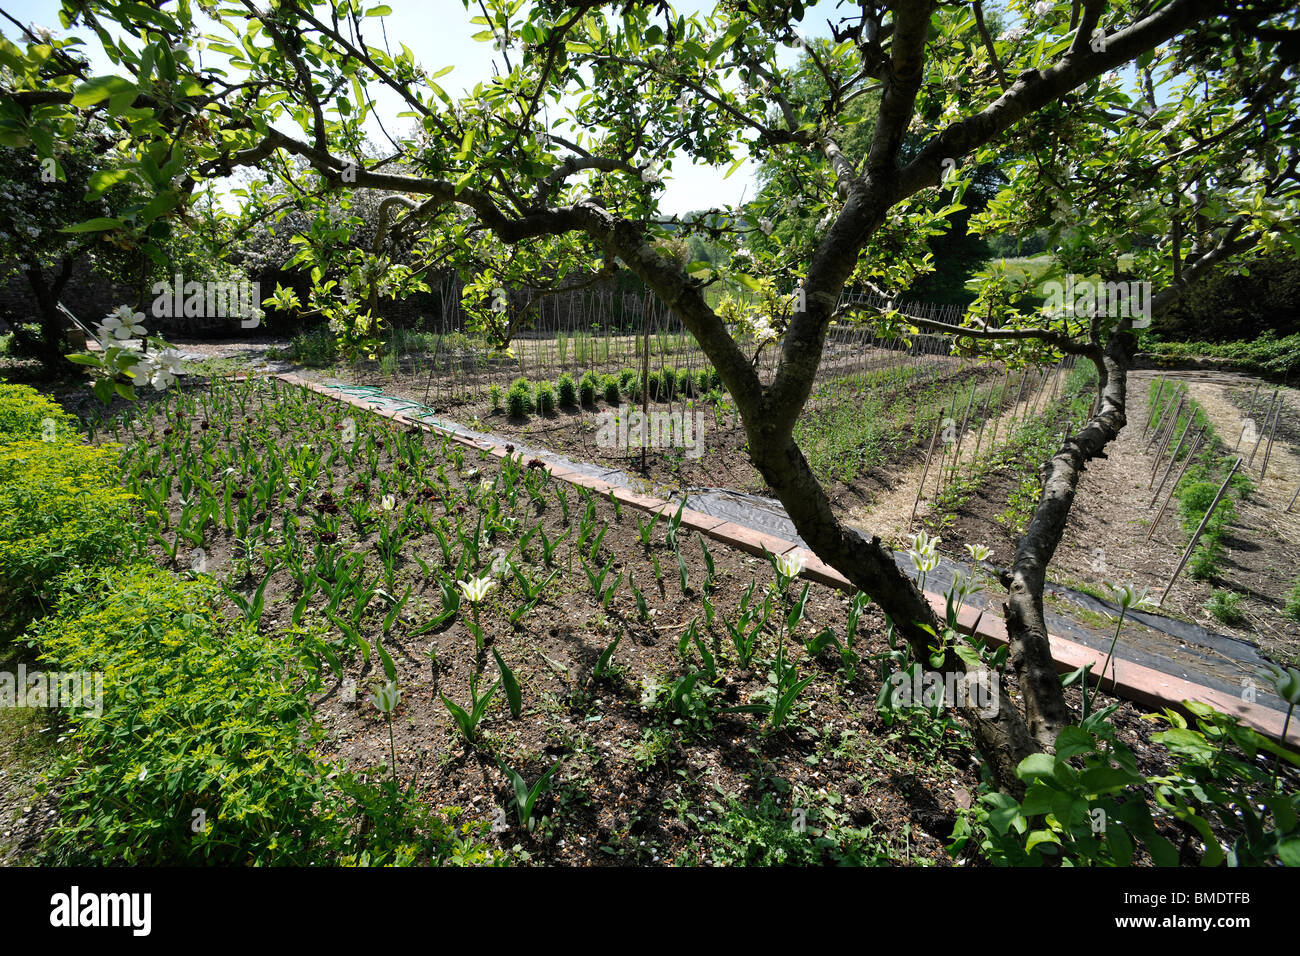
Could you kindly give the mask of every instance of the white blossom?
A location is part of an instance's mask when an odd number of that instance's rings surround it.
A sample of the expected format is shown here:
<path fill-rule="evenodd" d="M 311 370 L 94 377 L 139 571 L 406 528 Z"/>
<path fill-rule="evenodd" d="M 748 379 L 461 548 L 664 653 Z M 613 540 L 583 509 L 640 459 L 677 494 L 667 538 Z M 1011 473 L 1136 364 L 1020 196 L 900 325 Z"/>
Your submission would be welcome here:
<path fill-rule="evenodd" d="M 792 552 L 775 557 L 776 570 L 785 578 L 793 578 L 802 573 L 806 566 L 806 560 L 800 552 Z"/>

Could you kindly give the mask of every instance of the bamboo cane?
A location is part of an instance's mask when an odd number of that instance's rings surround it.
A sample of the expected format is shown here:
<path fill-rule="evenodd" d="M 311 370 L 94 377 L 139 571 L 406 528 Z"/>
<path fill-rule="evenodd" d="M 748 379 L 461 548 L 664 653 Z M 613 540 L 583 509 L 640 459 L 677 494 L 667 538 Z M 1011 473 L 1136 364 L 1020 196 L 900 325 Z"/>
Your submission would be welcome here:
<path fill-rule="evenodd" d="M 1183 478 L 1200 448 L 1205 435 L 1205 430 L 1203 427 L 1197 434 L 1181 469 L 1173 484 L 1169 486 L 1169 490 L 1156 516 L 1152 521 L 1144 540 L 1149 542 L 1155 529 L 1166 510 L 1178 485 Z"/>
<path fill-rule="evenodd" d="M 1186 564 L 1207 524 L 1227 489 L 1231 481 L 1242 462 L 1242 458 L 1238 457 L 1234 463 L 1190 541 L 1174 573 L 1168 582 L 1156 607 L 1162 607 L 1178 575 Z"/>

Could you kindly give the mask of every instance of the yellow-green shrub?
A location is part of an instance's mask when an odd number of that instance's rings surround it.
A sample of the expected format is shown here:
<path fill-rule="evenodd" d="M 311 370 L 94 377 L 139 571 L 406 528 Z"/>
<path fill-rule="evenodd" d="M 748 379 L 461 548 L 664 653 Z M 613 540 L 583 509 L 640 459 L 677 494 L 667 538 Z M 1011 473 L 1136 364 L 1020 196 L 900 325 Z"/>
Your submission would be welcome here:
<path fill-rule="evenodd" d="M 19 632 L 31 618 L 52 603 L 47 590 L 57 577 L 72 568 L 117 562 L 133 550 L 131 513 L 134 497 L 119 485 L 116 448 L 98 448 L 63 441 L 19 440 L 0 445 L 0 641 Z"/>
<path fill-rule="evenodd" d="M 25 439 L 38 439 L 68 441 L 77 439 L 76 419 L 48 397 L 27 386 L 0 382 L 0 444 Z"/>
<path fill-rule="evenodd" d="M 318 674 L 299 641 L 260 634 L 253 625 L 223 619 L 216 609 L 218 589 L 210 577 L 188 580 L 149 565 L 68 574 L 59 611 L 32 629 L 32 641 L 53 670 L 103 674 L 102 714 L 69 709 L 70 749 L 50 776 L 58 795 L 58 819 L 50 826 L 44 851 L 47 862 L 65 864 L 284 864 L 370 862 L 489 862 L 491 854 L 473 840 L 470 826 L 459 829 L 383 785 L 365 784 L 320 759 L 314 749 L 321 736 L 308 699 Z"/>
<path fill-rule="evenodd" d="M 103 673 L 103 714 L 97 719 L 82 710 L 69 710 L 74 750 L 55 771 L 61 782 L 58 822 L 53 825 L 48 851 L 53 860 L 78 863 L 271 862 L 299 859 L 313 841 L 313 809 L 321 799 L 323 779 L 310 748 L 308 706 L 291 644 L 267 639 L 248 626 L 223 624 L 214 609 L 215 590 L 208 578 L 190 582 L 156 568 L 140 566 L 69 575 L 67 597 L 57 613 L 34 628 L 33 639 L 43 660 L 63 671 Z"/>

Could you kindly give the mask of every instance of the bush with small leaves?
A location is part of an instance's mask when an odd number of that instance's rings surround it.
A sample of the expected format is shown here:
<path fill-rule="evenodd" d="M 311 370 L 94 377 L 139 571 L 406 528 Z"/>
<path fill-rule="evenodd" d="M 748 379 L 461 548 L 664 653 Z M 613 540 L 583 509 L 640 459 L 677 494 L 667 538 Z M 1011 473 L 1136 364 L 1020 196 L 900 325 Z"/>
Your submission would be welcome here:
<path fill-rule="evenodd" d="M 651 370 L 648 375 L 647 383 L 648 389 L 648 396 L 650 401 L 661 401 L 663 392 L 663 380 L 661 374 L 657 371 Z"/>
<path fill-rule="evenodd" d="M 508 413 L 513 416 L 517 416 L 530 413 L 534 410 L 533 389 L 527 379 L 520 377 L 512 383 L 507 394 L 506 403 Z"/>
<path fill-rule="evenodd" d="M 661 372 L 659 401 L 672 401 L 676 394 L 677 390 L 677 372 L 675 368 L 671 367 L 667 367 Z"/>
<path fill-rule="evenodd" d="M 625 394 L 630 395 L 633 384 L 640 379 L 637 370 L 630 368 L 625 368 L 618 374 L 618 382 L 620 390 Z"/>
<path fill-rule="evenodd" d="M 491 412 L 498 413 L 502 411 L 501 394 L 502 394 L 501 385 L 493 383 L 489 388 L 489 393 L 491 405 Z"/>
<path fill-rule="evenodd" d="M 536 384 L 535 397 L 535 404 L 539 413 L 545 415 L 554 415 L 556 408 L 556 398 L 554 389 L 549 381 L 542 381 Z"/>
<path fill-rule="evenodd" d="M 578 385 L 578 394 L 582 405 L 591 406 L 595 405 L 599 383 L 595 372 L 587 371 L 581 378 Z"/>
<path fill-rule="evenodd" d="M 572 375 L 563 372 L 557 379 L 556 388 L 559 406 L 567 408 L 577 406 L 577 387 Z"/>
<path fill-rule="evenodd" d="M 603 396 L 606 402 L 611 405 L 618 405 L 620 401 L 620 386 L 619 379 L 614 375 L 611 374 L 604 377 L 602 383 Z"/>
<path fill-rule="evenodd" d="M 506 402 L 507 412 L 511 417 L 520 418 L 525 417 L 531 409 L 531 396 L 525 391 L 512 388 L 507 395 Z"/>
<path fill-rule="evenodd" d="M 683 396 L 690 396 L 695 394 L 695 379 L 689 370 L 683 369 L 678 371 L 676 379 L 677 392 Z"/>

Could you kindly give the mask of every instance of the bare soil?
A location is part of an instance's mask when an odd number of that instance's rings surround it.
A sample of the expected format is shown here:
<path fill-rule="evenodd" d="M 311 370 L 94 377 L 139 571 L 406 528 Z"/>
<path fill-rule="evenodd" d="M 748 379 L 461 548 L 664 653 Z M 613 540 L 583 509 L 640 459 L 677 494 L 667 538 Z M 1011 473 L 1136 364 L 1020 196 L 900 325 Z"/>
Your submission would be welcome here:
<path fill-rule="evenodd" d="M 1128 424 L 1104 457 L 1091 463 L 1080 482 L 1066 531 L 1052 561 L 1048 576 L 1068 586 L 1081 587 L 1108 598 L 1107 581 L 1148 589 L 1157 602 L 1188 545 L 1177 514 L 1177 501 L 1172 502 L 1147 541 L 1147 533 L 1164 497 L 1150 507 L 1154 485 L 1160 482 L 1170 453 L 1157 465 L 1158 442 L 1152 443 L 1143 426 L 1148 418 L 1148 386 L 1156 372 L 1130 373 Z M 1300 658 L 1300 624 L 1284 615 L 1287 596 L 1300 570 L 1300 508 L 1284 511 L 1300 480 L 1296 426 L 1278 427 L 1265 478 L 1246 499 L 1236 502 L 1237 518 L 1226 539 L 1227 555 L 1214 579 L 1194 581 L 1184 569 L 1175 580 L 1162 611 L 1256 643 L 1267 657 L 1289 664 Z M 1021 474 L 1003 471 L 984 484 L 944 528 L 941 550 L 960 556 L 965 543 L 982 543 L 994 548 L 994 562 L 1006 565 L 1013 559 L 1017 538 L 996 518 L 1006 510 L 1010 492 L 1019 485 Z M 1230 452 L 1255 380 L 1216 373 L 1174 372 L 1167 376 L 1188 382 L 1190 394 L 1199 402 Z M 1245 621 L 1238 625 L 1225 624 L 1205 608 L 1216 589 L 1240 595 Z M 1300 403 L 1293 389 L 1281 389 L 1285 404 L 1284 420 L 1296 422 L 1294 410 Z M 1261 446 L 1252 477 L 1257 479 L 1264 452 Z"/>

